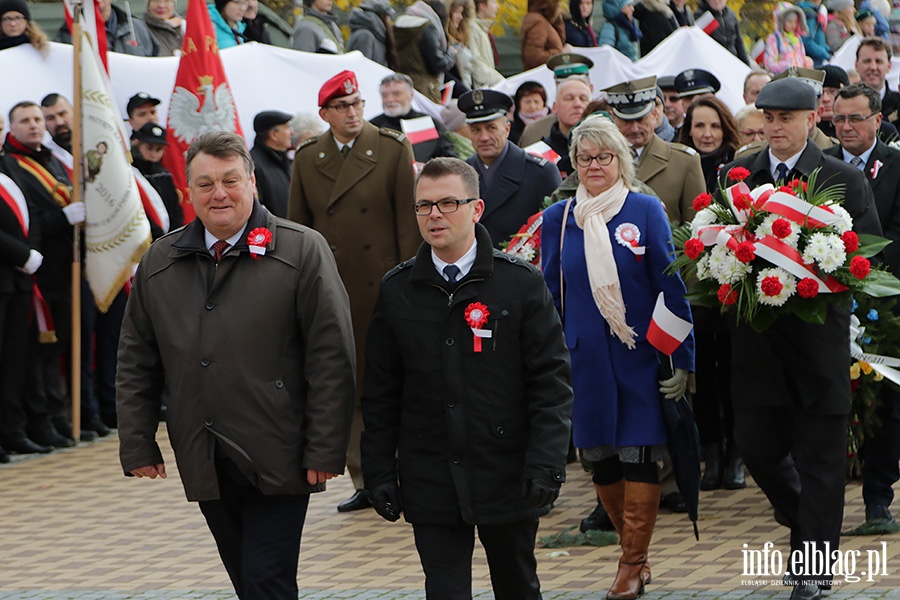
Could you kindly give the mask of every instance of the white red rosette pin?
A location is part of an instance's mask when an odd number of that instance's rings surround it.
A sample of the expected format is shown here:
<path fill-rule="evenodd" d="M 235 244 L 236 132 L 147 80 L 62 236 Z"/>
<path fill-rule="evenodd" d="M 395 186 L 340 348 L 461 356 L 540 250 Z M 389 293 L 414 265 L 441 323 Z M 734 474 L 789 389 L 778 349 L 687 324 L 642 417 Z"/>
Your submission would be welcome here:
<path fill-rule="evenodd" d="M 487 322 L 490 312 L 487 306 L 480 302 L 473 302 L 465 308 L 464 316 L 473 333 L 473 351 L 477 353 L 482 351 L 482 338 L 491 338 L 493 332 L 482 328 Z"/>
<path fill-rule="evenodd" d="M 260 227 L 252 230 L 248 235 L 247 241 L 251 257 L 255 259 L 259 259 L 266 253 L 267 245 L 272 241 L 272 234 L 270 230 L 264 227 Z"/>
<path fill-rule="evenodd" d="M 640 262 L 642 257 L 645 253 L 647 247 L 639 245 L 641 234 L 637 226 L 631 223 L 623 223 L 618 225 L 614 233 L 614 237 L 618 243 L 633 252 L 637 262 Z"/>

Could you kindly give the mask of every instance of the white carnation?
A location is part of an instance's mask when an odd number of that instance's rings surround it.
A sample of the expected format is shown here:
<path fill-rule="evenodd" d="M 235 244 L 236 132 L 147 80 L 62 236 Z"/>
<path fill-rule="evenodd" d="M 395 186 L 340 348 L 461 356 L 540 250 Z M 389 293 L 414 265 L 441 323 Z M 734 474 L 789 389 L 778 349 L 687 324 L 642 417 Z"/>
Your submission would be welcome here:
<path fill-rule="evenodd" d="M 810 263 L 815 262 L 822 271 L 826 273 L 832 273 L 846 262 L 846 254 L 844 244 L 839 236 L 832 234 L 817 232 L 810 236 L 806 247 L 803 252 L 802 257 L 805 262 Z"/>
<path fill-rule="evenodd" d="M 711 225 L 717 222 L 716 214 L 708 208 L 698 211 L 691 223 L 691 227 L 692 237 L 697 237 L 699 230 L 703 227 Z"/>
<path fill-rule="evenodd" d="M 778 219 L 783 217 L 774 213 L 767 215 L 754 232 L 755 236 L 760 239 L 769 235 L 775 237 L 772 230 L 772 224 Z M 785 238 L 780 240 L 797 250 L 800 234 L 800 227 L 788 219 L 784 219 L 791 225 L 791 233 Z"/>
<path fill-rule="evenodd" d="M 758 273 L 757 280 L 757 285 L 758 299 L 760 303 L 773 306 L 782 306 L 796 291 L 796 280 L 793 276 L 783 269 L 779 268 L 767 268 L 762 270 Z M 762 289 L 762 282 L 769 277 L 775 277 L 782 283 L 782 289 L 780 293 L 773 296 L 769 296 L 764 293 Z"/>
<path fill-rule="evenodd" d="M 526 245 L 518 249 L 517 255 L 522 259 L 528 262 L 532 262 L 534 260 L 536 253 L 534 248 L 530 246 Z"/>

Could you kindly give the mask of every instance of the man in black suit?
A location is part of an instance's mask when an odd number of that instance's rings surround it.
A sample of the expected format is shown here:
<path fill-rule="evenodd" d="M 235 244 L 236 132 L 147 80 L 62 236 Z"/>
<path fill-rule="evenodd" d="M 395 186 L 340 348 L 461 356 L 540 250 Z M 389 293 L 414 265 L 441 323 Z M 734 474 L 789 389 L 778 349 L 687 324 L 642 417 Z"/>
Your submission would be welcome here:
<path fill-rule="evenodd" d="M 750 472 L 777 511 L 786 517 L 791 530 L 790 550 L 802 554 L 807 543 L 820 552 L 838 550 L 843 512 L 847 415 L 850 402 L 849 357 L 849 299 L 837 297 L 829 305 L 824 324 L 811 324 L 791 315 L 783 315 L 764 332 L 756 332 L 746 323 L 737 324 L 732 335 L 732 395 L 735 413 L 735 438 Z M 785 78 L 765 85 L 755 104 L 764 111 L 767 146 L 757 153 L 723 167 L 721 185 L 728 185 L 727 174 L 737 166 L 751 171 L 745 182 L 751 189 L 767 183 L 807 178 L 818 169 L 818 181 L 845 187 L 845 208 L 853 218 L 856 233 L 882 234 L 872 194 L 859 170 L 825 154 L 807 139 L 817 106 L 816 94 L 812 87 L 796 78 Z M 820 560 L 818 565 L 806 563 L 792 575 L 792 600 L 814 600 L 821 597 L 820 584 L 828 588 L 831 579 Z"/>
<path fill-rule="evenodd" d="M 840 145 L 825 152 L 861 170 L 873 191 L 878 214 L 885 237 L 894 241 L 883 250 L 883 259 L 894 275 L 900 275 L 900 150 L 889 147 L 876 137 L 882 120 L 880 100 L 877 93 L 865 84 L 856 84 L 840 89 L 835 99 L 833 120 Z M 900 394 L 885 384 L 881 389 L 883 403 L 877 412 L 881 425 L 872 436 L 867 437 L 861 452 L 862 460 L 863 498 L 865 503 L 867 522 L 878 520 L 889 522 L 894 520 L 889 508 L 894 496 L 892 487 L 900 478 Z"/>
<path fill-rule="evenodd" d="M 480 222 L 487 228 L 494 246 L 498 248 L 522 227 L 530 217 L 541 210 L 545 199 L 561 184 L 559 170 L 546 159 L 533 156 L 508 141 L 510 125 L 507 115 L 513 103 L 513 99 L 503 93 L 491 90 L 475 90 L 462 95 L 458 102 L 459 109 L 466 114 L 476 154 L 465 161 L 478 171 L 481 196 L 486 206 Z"/>
<path fill-rule="evenodd" d="M 292 146 L 293 131 L 291 125 L 293 115 L 275 110 L 259 112 L 255 117 L 253 125 L 256 136 L 254 145 L 250 152 L 254 161 L 257 192 L 258 200 L 273 214 L 282 218 L 287 218 L 292 163 L 292 159 L 287 156 Z"/>
<path fill-rule="evenodd" d="M 870 86 L 878 93 L 882 106 L 881 111 L 884 119 L 896 126 L 900 121 L 900 92 L 891 89 L 887 83 L 886 78 L 891 68 L 891 59 L 892 53 L 891 46 L 879 37 L 869 37 L 863 39 L 857 49 L 855 68 L 862 82 Z"/>
<path fill-rule="evenodd" d="M 414 96 L 414 87 L 411 77 L 401 73 L 397 73 L 386 76 L 381 82 L 380 91 L 384 112 L 369 121 L 377 127 L 383 127 L 405 133 L 410 140 L 416 161 L 422 164 L 435 157 L 457 157 L 452 143 L 446 134 L 447 130 L 443 123 L 424 113 L 416 111 L 412 107 Z"/>

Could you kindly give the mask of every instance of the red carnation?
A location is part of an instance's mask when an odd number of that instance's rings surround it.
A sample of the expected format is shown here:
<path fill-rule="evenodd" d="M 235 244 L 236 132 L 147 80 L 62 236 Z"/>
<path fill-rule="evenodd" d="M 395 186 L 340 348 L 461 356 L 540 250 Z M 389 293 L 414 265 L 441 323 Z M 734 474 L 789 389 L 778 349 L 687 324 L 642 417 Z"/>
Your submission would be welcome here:
<path fill-rule="evenodd" d="M 841 238 L 844 244 L 847 253 L 851 253 L 857 251 L 859 247 L 859 239 L 856 233 L 852 231 L 847 231 L 842 234 Z"/>
<path fill-rule="evenodd" d="M 798 179 L 794 179 L 788 184 L 795 190 L 799 187 L 804 193 L 807 192 L 807 183 Z"/>
<path fill-rule="evenodd" d="M 745 241 L 738 244 L 735 250 L 735 255 L 738 260 L 743 263 L 748 263 L 755 259 L 755 246 L 753 243 Z"/>
<path fill-rule="evenodd" d="M 864 279 L 870 272 L 871 268 L 870 261 L 864 257 L 860 256 L 856 256 L 852 258 L 849 268 L 852 275 L 858 279 Z"/>
<path fill-rule="evenodd" d="M 739 210 L 746 210 L 750 208 L 753 201 L 752 197 L 746 194 L 740 194 L 734 198 L 734 206 Z"/>
<path fill-rule="evenodd" d="M 819 292 L 819 288 L 818 283 L 813 279 L 808 277 L 800 280 L 797 286 L 798 295 L 802 298 L 813 298 L 817 296 Z"/>
<path fill-rule="evenodd" d="M 749 177 L 750 173 L 748 169 L 741 167 L 735 167 L 730 170 L 728 174 L 729 179 L 733 181 L 742 181 L 748 177 Z"/>
<path fill-rule="evenodd" d="M 782 239 L 786 238 L 791 234 L 792 230 L 791 226 L 789 221 L 783 218 L 777 218 L 772 224 L 772 232 L 777 238 Z"/>
<path fill-rule="evenodd" d="M 701 193 L 694 199 L 693 204 L 693 209 L 698 212 L 703 209 L 707 208 L 711 204 L 712 200 L 711 194 L 707 193 Z"/>
<path fill-rule="evenodd" d="M 779 187 L 777 191 L 787 193 L 793 195 L 795 190 L 790 186 L 788 185 L 783 185 Z"/>
<path fill-rule="evenodd" d="M 719 300 L 722 304 L 727 306 L 735 304 L 737 300 L 737 292 L 731 288 L 730 284 L 722 284 L 719 288 L 717 294 Z"/>
<path fill-rule="evenodd" d="M 692 260 L 696 260 L 706 247 L 703 242 L 697 238 L 690 238 L 685 243 L 684 249 L 687 256 Z"/>
<path fill-rule="evenodd" d="M 770 297 L 779 295 L 782 291 L 784 286 L 777 276 L 768 276 L 763 279 L 760 286 L 762 291 L 765 295 Z"/>

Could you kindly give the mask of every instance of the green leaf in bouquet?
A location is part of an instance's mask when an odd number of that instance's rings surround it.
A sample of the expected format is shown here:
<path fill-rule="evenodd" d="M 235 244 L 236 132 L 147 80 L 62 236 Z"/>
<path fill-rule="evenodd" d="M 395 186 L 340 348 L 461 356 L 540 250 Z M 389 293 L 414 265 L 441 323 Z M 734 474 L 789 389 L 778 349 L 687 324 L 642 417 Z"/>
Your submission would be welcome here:
<path fill-rule="evenodd" d="M 713 280 L 697 281 L 692 284 L 685 295 L 685 297 L 692 305 L 713 308 L 721 307 L 722 306 L 717 297 L 718 284 Z"/>
<path fill-rule="evenodd" d="M 790 307 L 793 314 L 804 321 L 815 324 L 823 324 L 826 318 L 829 301 L 823 293 L 813 298 L 805 299 L 799 302 L 791 302 Z"/>
<path fill-rule="evenodd" d="M 856 252 L 852 253 L 852 257 L 858 255 L 868 258 L 875 256 L 879 252 L 891 243 L 893 241 L 883 237 L 870 234 L 859 234 L 859 248 Z"/>
<path fill-rule="evenodd" d="M 900 281 L 893 275 L 887 271 L 879 269 L 873 269 L 866 278 L 862 281 L 862 286 L 858 290 L 869 296 L 878 298 L 891 296 L 900 295 Z"/>
<path fill-rule="evenodd" d="M 818 206 L 825 204 L 843 204 L 845 197 L 845 184 L 830 184 L 827 179 L 820 183 L 818 178 L 822 168 L 817 168 L 811 173 L 807 179 L 807 186 L 806 201 L 811 204 Z"/>

